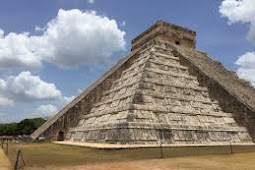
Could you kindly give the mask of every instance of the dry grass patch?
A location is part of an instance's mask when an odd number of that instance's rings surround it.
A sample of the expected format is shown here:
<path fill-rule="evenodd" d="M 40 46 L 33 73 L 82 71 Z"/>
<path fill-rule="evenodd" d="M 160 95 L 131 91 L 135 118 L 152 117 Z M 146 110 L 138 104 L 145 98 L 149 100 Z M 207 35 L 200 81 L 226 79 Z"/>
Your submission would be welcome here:
<path fill-rule="evenodd" d="M 0 149 L 0 170 L 6 170 L 11 168 L 11 165 L 8 159 L 5 155 L 3 151 L 3 150 Z"/>
<path fill-rule="evenodd" d="M 227 155 L 217 155 L 201 156 L 181 157 L 177 158 L 155 159 L 145 160 L 131 161 L 119 162 L 97 163 L 84 165 L 74 166 L 61 166 L 31 167 L 27 167 L 26 170 L 70 170 L 68 169 L 77 170 L 134 170 L 132 169 L 139 170 L 149 170 L 147 169 L 156 170 L 165 170 L 169 169 L 174 170 L 188 170 L 192 169 L 197 170 L 255 170 L 255 163 L 254 159 L 255 157 L 255 153 L 241 153 L 243 154 Z"/>
<path fill-rule="evenodd" d="M 230 146 L 210 147 L 190 147 L 168 148 L 163 148 L 164 158 L 166 159 L 160 159 L 160 152 L 159 148 L 128 149 L 116 150 L 104 150 L 72 146 L 59 145 L 50 143 L 43 143 L 41 144 L 24 144 L 20 145 L 12 144 L 10 146 L 11 148 L 20 149 L 22 152 L 28 169 L 36 169 L 40 167 L 52 169 L 64 169 L 69 168 L 86 169 L 90 167 L 92 169 L 100 169 L 105 170 L 104 167 L 107 167 L 111 169 L 121 168 L 122 169 L 144 169 L 143 167 L 155 169 L 170 169 L 168 168 L 177 169 L 175 168 L 184 169 L 229 169 L 229 167 L 243 169 L 248 169 L 252 168 L 255 169 L 255 146 L 234 146 L 233 149 L 238 154 L 230 155 Z M 239 153 L 241 152 L 252 152 L 250 153 Z"/>

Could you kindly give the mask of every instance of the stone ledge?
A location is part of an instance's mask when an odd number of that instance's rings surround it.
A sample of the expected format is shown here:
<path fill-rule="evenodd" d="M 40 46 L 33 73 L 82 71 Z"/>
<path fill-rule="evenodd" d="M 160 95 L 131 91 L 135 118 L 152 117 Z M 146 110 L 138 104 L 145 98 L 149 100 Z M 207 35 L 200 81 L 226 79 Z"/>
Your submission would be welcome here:
<path fill-rule="evenodd" d="M 204 88 L 200 86 L 195 87 L 191 86 L 180 85 L 172 83 L 173 82 L 168 82 L 167 80 L 163 82 L 160 82 L 152 78 L 145 78 L 141 80 L 142 82 L 149 83 L 160 84 L 158 85 L 168 86 L 180 88 L 192 89 L 194 90 L 208 92 L 208 89 L 206 88 Z"/>
<path fill-rule="evenodd" d="M 120 123 L 104 124 L 94 125 L 83 127 L 79 127 L 75 128 L 75 131 L 76 132 L 83 132 L 94 131 L 105 130 L 124 129 L 141 129 L 160 130 L 168 130 L 187 131 L 192 131 L 211 132 L 247 132 L 247 129 L 243 127 L 231 127 L 213 126 L 215 127 L 209 126 L 205 126 L 177 125 L 170 125 L 166 123 L 157 123 L 153 122 L 148 123 L 132 122 L 127 122 L 123 121 Z M 70 131 L 70 132 L 74 132 L 74 131 Z"/>
<path fill-rule="evenodd" d="M 53 143 L 61 145 L 77 146 L 82 147 L 94 148 L 103 149 L 119 149 L 144 148 L 152 148 L 161 147 L 159 146 L 161 145 L 130 145 L 122 144 L 124 145 L 118 144 L 112 144 L 94 143 L 78 142 L 74 142 L 65 141 L 61 142 L 53 142 Z M 161 146 L 163 147 L 205 147 L 222 146 L 228 146 L 231 144 L 229 143 L 209 143 L 207 144 L 162 144 Z M 237 146 L 255 146 L 255 144 L 253 143 L 233 143 L 230 145 Z"/>
<path fill-rule="evenodd" d="M 173 57 L 166 54 L 161 53 L 163 52 L 159 52 L 155 51 L 157 52 L 153 52 L 151 53 L 157 57 L 163 57 L 167 59 L 171 59 L 174 60 L 179 61 L 181 60 L 177 57 Z M 173 55 L 173 54 L 172 53 L 172 55 Z"/>
<path fill-rule="evenodd" d="M 144 70 L 147 72 L 151 72 L 160 74 L 165 75 L 166 75 L 179 78 L 184 78 L 192 80 L 197 80 L 197 79 L 196 77 L 187 75 L 188 74 L 176 73 L 172 72 L 164 71 L 154 68 L 145 68 Z"/>

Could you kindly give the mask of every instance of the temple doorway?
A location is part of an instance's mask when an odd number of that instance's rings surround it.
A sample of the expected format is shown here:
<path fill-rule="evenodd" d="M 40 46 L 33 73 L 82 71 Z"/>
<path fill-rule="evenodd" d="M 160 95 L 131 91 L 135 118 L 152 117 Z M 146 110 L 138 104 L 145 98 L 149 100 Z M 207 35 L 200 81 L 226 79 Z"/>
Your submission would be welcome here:
<path fill-rule="evenodd" d="M 63 131 L 59 131 L 57 139 L 57 141 L 64 141 L 64 132 Z"/>

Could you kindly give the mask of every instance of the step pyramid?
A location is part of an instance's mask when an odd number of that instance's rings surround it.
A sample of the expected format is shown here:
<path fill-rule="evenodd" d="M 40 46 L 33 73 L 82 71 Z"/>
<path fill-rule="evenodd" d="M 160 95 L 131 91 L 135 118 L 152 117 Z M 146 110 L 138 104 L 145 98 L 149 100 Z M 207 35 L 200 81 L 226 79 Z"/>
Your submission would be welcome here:
<path fill-rule="evenodd" d="M 178 48 L 195 51 L 196 41 L 196 33 L 185 28 L 159 21 L 153 26 L 132 41 L 132 51 L 130 55 L 122 60 L 93 85 L 79 96 L 64 109 L 35 132 L 32 136 L 34 139 L 43 136 L 51 140 L 58 140 L 60 130 L 65 141 L 96 143 L 154 145 L 161 143 L 166 144 L 207 144 L 252 143 L 253 137 L 253 128 L 248 125 L 252 122 L 245 122 L 243 117 L 255 112 L 251 109 L 240 112 L 225 106 L 222 98 L 215 95 L 210 85 L 207 85 L 201 81 L 201 75 L 194 73 L 194 67 L 185 59 L 183 51 Z M 246 105 L 242 103 L 238 107 L 245 107 Z M 223 93 L 222 89 L 217 94 Z M 230 95 L 233 98 L 239 102 L 236 98 Z"/>

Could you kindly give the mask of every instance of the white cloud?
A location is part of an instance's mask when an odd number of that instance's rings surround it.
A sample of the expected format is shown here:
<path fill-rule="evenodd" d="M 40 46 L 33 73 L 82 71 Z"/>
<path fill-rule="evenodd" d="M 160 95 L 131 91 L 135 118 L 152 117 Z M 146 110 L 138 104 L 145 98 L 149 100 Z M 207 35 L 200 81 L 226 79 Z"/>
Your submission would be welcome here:
<path fill-rule="evenodd" d="M 229 24 L 238 23 L 236 22 L 246 23 L 250 24 L 250 29 L 248 34 L 247 35 L 247 39 L 251 42 L 255 44 L 255 1 L 253 0 L 223 0 L 219 10 L 223 17 L 224 17 L 228 18 L 229 22 Z M 255 53 L 253 52 L 248 52 L 243 55 L 239 57 L 235 64 L 239 66 L 237 70 L 237 72 L 238 76 L 249 81 L 255 86 Z"/>
<path fill-rule="evenodd" d="M 39 106 L 39 107 L 35 109 L 34 114 L 33 112 L 32 117 L 50 117 L 54 115 L 62 108 L 70 102 L 76 97 L 74 96 L 68 97 L 65 96 L 61 97 L 58 101 L 57 99 L 54 103 L 53 101 L 54 104 L 43 104 Z"/>
<path fill-rule="evenodd" d="M 77 91 L 78 94 L 83 93 L 81 92 L 85 91 L 80 88 L 78 88 Z"/>
<path fill-rule="evenodd" d="M 47 23 L 45 27 L 41 28 L 37 26 L 34 30 L 42 34 L 38 36 L 34 36 L 28 33 L 10 33 L 4 36 L 4 31 L 0 29 L 0 67 L 15 67 L 13 66 L 37 67 L 41 66 L 43 62 L 50 62 L 62 67 L 72 67 L 84 63 L 91 63 L 104 64 L 114 52 L 126 49 L 125 48 L 125 39 L 124 41 L 125 32 L 119 30 L 118 26 L 115 20 L 112 20 L 104 16 L 97 15 L 95 11 L 89 12 L 80 11 L 79 9 L 67 10 L 60 9 L 56 17 Z"/>
<path fill-rule="evenodd" d="M 5 80 L 1 79 L 0 80 L 0 95 L 2 91 L 3 92 L 7 85 L 6 84 Z"/>
<path fill-rule="evenodd" d="M 47 29 L 44 27 L 42 28 L 38 26 L 36 26 L 35 29 L 36 32 L 43 32 Z"/>
<path fill-rule="evenodd" d="M 93 4 L 95 3 L 95 0 L 87 0 L 88 3 Z"/>
<path fill-rule="evenodd" d="M 247 36 L 248 40 L 255 44 L 255 1 L 253 0 L 224 0 L 221 5 L 220 8 L 220 13 L 221 13 L 223 17 L 227 17 L 229 21 L 230 24 L 238 22 L 247 23 L 248 23 L 252 26 L 250 26 L 250 30 Z"/>
<path fill-rule="evenodd" d="M 237 71 L 238 76 L 244 79 L 251 81 L 254 87 L 255 85 L 255 54 L 254 52 L 248 52 L 241 56 L 240 56 L 236 62 L 236 63 L 239 67 Z"/>
<path fill-rule="evenodd" d="M 9 118 L 0 120 L 0 122 L 15 121 L 25 118 L 42 117 L 50 117 L 57 113 L 57 111 L 62 108 L 75 98 L 75 96 L 66 97 L 68 96 L 63 96 L 60 90 L 56 88 L 56 87 L 53 83 L 49 83 L 42 80 L 39 76 L 33 75 L 28 71 L 20 72 L 17 76 L 9 76 L 4 79 L 0 79 L 0 112 L 7 112 L 11 111 L 7 109 L 7 106 L 11 106 L 15 103 L 16 108 L 13 107 L 11 113 L 3 115 L 0 114 L 0 118 L 5 116 Z M 20 112 L 19 109 L 20 105 L 21 107 Z M 40 106 L 37 107 L 39 102 Z"/>
<path fill-rule="evenodd" d="M 54 115 L 58 110 L 57 106 L 50 104 L 46 105 L 42 105 L 38 107 L 35 111 L 34 116 L 45 117 L 50 117 Z"/>
<path fill-rule="evenodd" d="M 126 26 L 126 21 L 123 21 L 119 24 L 122 26 Z"/>
<path fill-rule="evenodd" d="M 0 29 L 0 67 L 6 67 L 23 66 L 36 67 L 41 66 L 41 60 L 36 51 L 37 50 L 34 46 L 32 42 L 34 41 L 32 37 L 29 37 L 29 35 L 25 33 L 21 34 L 11 33 L 5 36 L 4 35 L 4 31 Z"/>
<path fill-rule="evenodd" d="M 7 106 L 9 106 L 13 105 L 14 101 L 5 97 L 1 97 L 0 95 L 0 107 Z"/>
<path fill-rule="evenodd" d="M 62 106 L 64 106 L 71 102 L 71 101 L 75 99 L 76 96 L 72 96 L 68 97 L 64 96 L 60 99 L 59 104 Z"/>
<path fill-rule="evenodd" d="M 0 93 L 8 98 L 18 101 L 26 101 L 45 100 L 55 100 L 61 98 L 61 91 L 57 89 L 55 85 L 51 83 L 47 83 L 39 78 L 41 77 L 32 75 L 29 71 L 25 71 L 18 74 L 20 75 L 14 76 L 10 76 L 5 79 L 6 80 L 0 79 Z"/>

